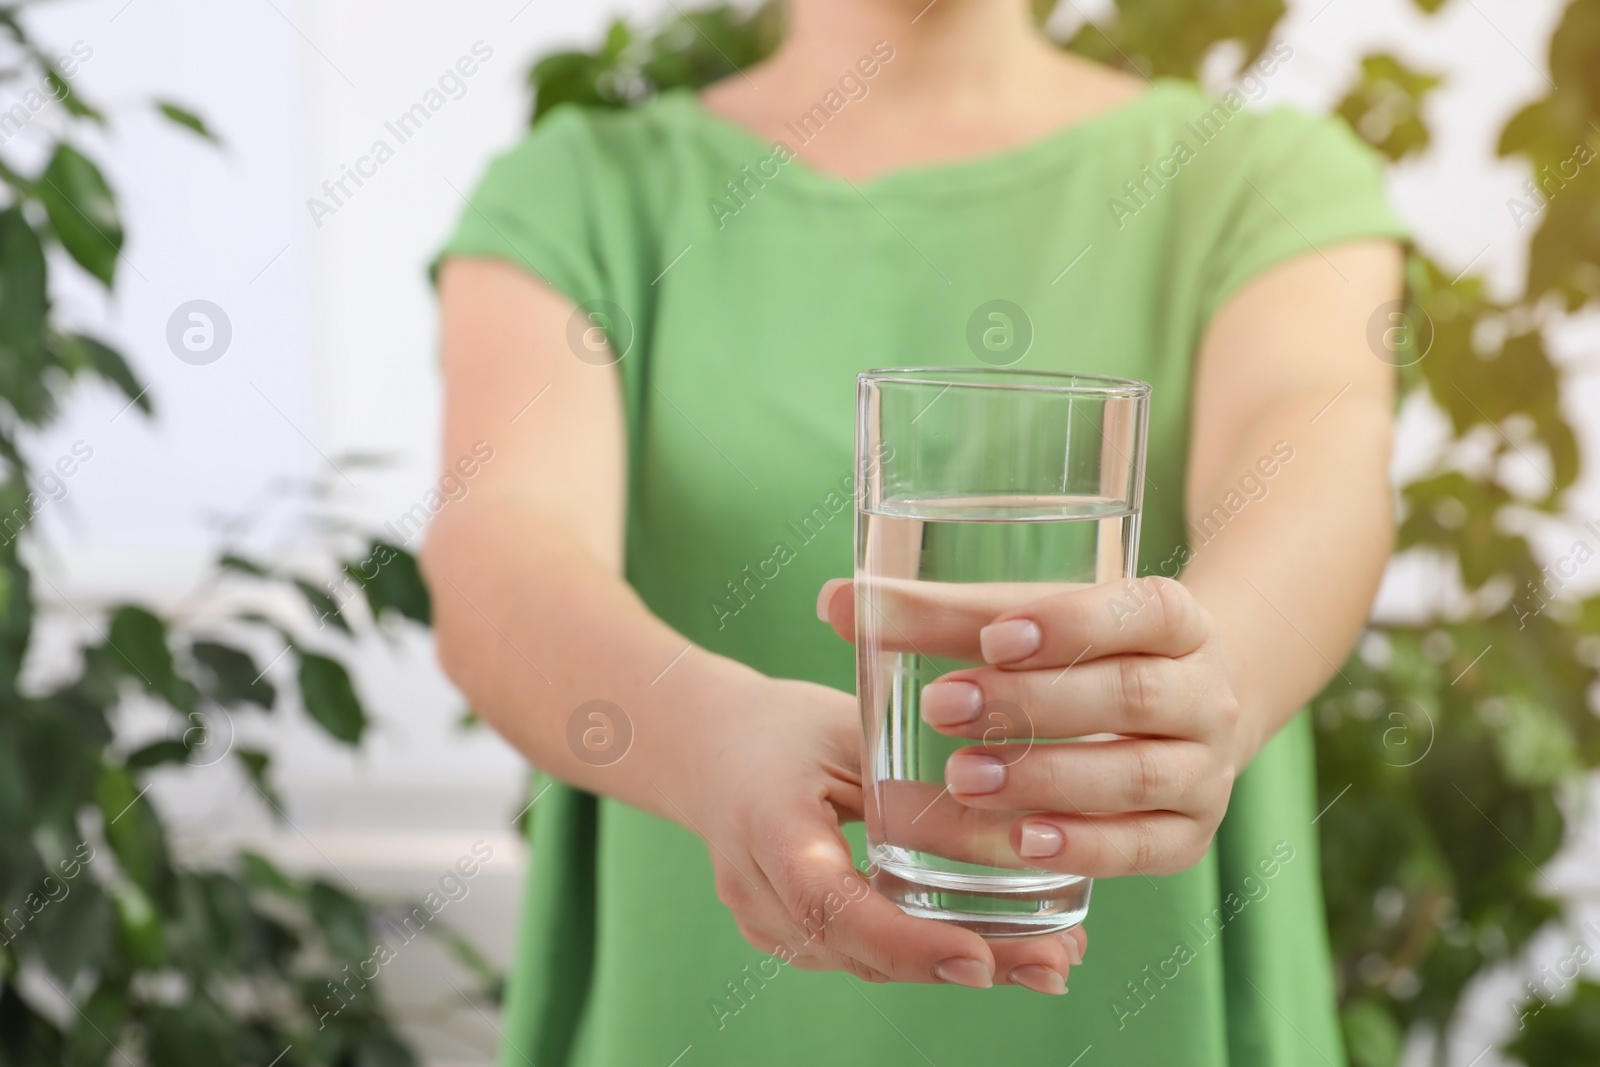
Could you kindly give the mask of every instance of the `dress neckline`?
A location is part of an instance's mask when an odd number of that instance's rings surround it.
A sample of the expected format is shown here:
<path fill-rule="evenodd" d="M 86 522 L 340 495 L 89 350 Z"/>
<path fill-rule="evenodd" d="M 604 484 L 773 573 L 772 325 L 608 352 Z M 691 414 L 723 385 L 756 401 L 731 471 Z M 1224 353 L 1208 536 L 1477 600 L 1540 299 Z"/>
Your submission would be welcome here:
<path fill-rule="evenodd" d="M 784 167 L 815 187 L 833 189 L 854 195 L 870 190 L 950 188 L 989 183 L 1032 172 L 1094 136 L 1115 131 L 1175 90 L 1187 87 L 1187 83 L 1171 78 L 1156 78 L 1149 87 L 1131 99 L 1015 145 L 969 157 L 898 166 L 864 179 L 854 179 L 818 169 L 808 164 L 791 140 L 782 141 L 795 155 Z M 659 99 L 686 112 L 695 122 L 718 137 L 741 146 L 743 155 L 754 149 L 768 156 L 777 144 L 748 127 L 706 107 L 696 90 L 684 88 L 665 91 Z"/>

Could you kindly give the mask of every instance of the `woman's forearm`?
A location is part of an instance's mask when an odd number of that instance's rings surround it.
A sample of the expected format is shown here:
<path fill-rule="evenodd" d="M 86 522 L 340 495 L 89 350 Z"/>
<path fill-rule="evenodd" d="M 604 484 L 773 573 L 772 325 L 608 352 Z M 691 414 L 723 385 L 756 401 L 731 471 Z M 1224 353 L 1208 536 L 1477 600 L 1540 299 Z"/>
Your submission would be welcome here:
<path fill-rule="evenodd" d="M 1385 391 L 1352 387 L 1329 406 L 1328 390 L 1285 394 L 1255 426 L 1240 434 L 1233 458 L 1210 486 L 1192 488 L 1189 527 L 1190 557 L 1180 579 L 1217 620 L 1230 679 L 1240 706 L 1240 768 L 1339 670 L 1363 627 L 1393 541 L 1393 519 L 1387 475 L 1391 435 L 1391 402 Z"/>
<path fill-rule="evenodd" d="M 536 766 L 562 780 L 689 825 L 699 778 L 694 769 L 718 744 L 717 716 L 738 707 L 764 679 L 750 668 L 695 647 L 650 612 L 621 577 L 529 497 L 501 492 L 477 494 L 442 511 L 432 526 L 422 560 L 432 594 L 440 662 L 476 712 Z M 580 708 L 595 700 L 608 701 L 621 711 Z"/>

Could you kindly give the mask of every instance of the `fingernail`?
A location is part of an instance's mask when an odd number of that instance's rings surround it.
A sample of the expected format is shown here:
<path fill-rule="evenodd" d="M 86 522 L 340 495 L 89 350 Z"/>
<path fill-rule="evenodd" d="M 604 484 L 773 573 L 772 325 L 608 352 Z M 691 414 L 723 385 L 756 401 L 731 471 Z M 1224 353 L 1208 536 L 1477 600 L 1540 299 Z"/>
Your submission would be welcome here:
<path fill-rule="evenodd" d="M 942 960 L 933 967 L 933 974 L 942 982 L 974 988 L 987 989 L 993 985 L 992 975 L 988 967 L 977 959 L 956 957 Z"/>
<path fill-rule="evenodd" d="M 1066 949 L 1070 963 L 1074 966 L 1082 965 L 1084 957 L 1084 951 L 1076 938 L 1069 935 L 1063 935 L 1066 945 Z"/>
<path fill-rule="evenodd" d="M 1025 619 L 1015 619 L 983 627 L 979 634 L 981 651 L 985 661 L 991 664 L 1007 663 L 1022 659 L 1036 652 L 1042 644 L 1042 632 L 1035 622 Z"/>
<path fill-rule="evenodd" d="M 937 727 L 952 727 L 971 723 L 979 717 L 983 703 L 981 689 L 975 684 L 963 681 L 936 681 L 924 687 L 921 694 L 920 712 L 925 722 Z"/>
<path fill-rule="evenodd" d="M 830 622 L 828 611 L 833 595 L 840 585 L 844 583 L 847 579 L 831 579 L 826 582 L 819 592 L 816 608 L 817 615 L 820 621 Z"/>
<path fill-rule="evenodd" d="M 1045 823 L 1027 822 L 1022 825 L 1018 855 L 1024 858 L 1043 858 L 1056 855 L 1061 851 L 1063 844 L 1062 834 L 1057 828 Z"/>
<path fill-rule="evenodd" d="M 952 793 L 968 795 L 980 795 L 994 793 L 1001 789 L 1006 779 L 1006 767 L 997 757 L 965 750 L 950 757 L 946 763 L 945 780 Z"/>
<path fill-rule="evenodd" d="M 1066 979 L 1056 971 L 1043 965 L 1023 965 L 1012 970 L 1009 977 L 1012 982 L 1038 993 L 1049 995 L 1063 995 L 1067 992 Z"/>

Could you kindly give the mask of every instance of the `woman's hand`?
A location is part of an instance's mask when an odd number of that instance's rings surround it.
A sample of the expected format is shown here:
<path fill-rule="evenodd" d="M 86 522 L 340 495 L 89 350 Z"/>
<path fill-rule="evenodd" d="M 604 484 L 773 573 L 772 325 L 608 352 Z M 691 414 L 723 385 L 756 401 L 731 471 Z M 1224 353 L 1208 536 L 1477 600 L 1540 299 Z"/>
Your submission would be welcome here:
<path fill-rule="evenodd" d="M 909 916 L 875 890 L 855 867 L 839 826 L 862 817 L 859 759 L 861 733 L 857 700 L 836 690 L 803 682 L 761 679 L 733 723 L 706 746 L 707 769 L 690 811 L 679 810 L 688 825 L 705 839 L 715 872 L 716 893 L 751 946 L 805 970 L 845 970 L 865 980 L 957 984 L 982 988 L 995 984 L 1016 984 L 1044 993 L 1064 993 L 1070 964 L 1081 962 L 1088 938 L 1081 927 L 1060 935 L 990 942 L 958 926 Z"/>
<path fill-rule="evenodd" d="M 951 589 L 952 611 L 940 611 L 938 589 L 916 590 L 917 609 L 890 609 L 908 645 L 927 654 L 990 664 L 944 674 L 922 690 L 923 719 L 939 732 L 976 741 L 948 758 L 944 775 L 951 797 L 979 817 L 1003 820 L 1019 865 L 1097 877 L 1174 873 L 1201 860 L 1224 814 L 1234 779 L 1250 751 L 1219 648 L 1216 622 L 1180 582 L 1153 576 L 1137 581 L 1068 587 L 1017 605 L 1018 586 L 996 586 L 986 606 L 982 586 Z M 846 580 L 824 586 L 818 612 L 845 638 L 854 639 L 854 598 Z M 997 740 L 1043 741 L 1091 737 L 1071 744 L 994 745 Z"/>

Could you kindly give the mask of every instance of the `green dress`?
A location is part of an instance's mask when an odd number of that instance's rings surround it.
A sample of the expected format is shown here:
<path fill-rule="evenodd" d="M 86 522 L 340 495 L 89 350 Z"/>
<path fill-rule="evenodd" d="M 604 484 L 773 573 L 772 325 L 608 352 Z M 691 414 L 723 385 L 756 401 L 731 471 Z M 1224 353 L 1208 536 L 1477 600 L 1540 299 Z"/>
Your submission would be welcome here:
<path fill-rule="evenodd" d="M 630 438 L 626 576 L 652 610 L 696 644 L 769 673 L 853 690 L 853 651 L 813 614 L 819 585 L 852 570 L 851 488 L 855 373 L 878 366 L 998 363 L 1140 378 L 1154 383 L 1140 569 L 1172 573 L 1187 535 L 1182 511 L 1193 357 L 1211 314 L 1244 282 L 1275 264 L 1342 241 L 1404 233 L 1383 200 L 1379 162 L 1342 125 L 1286 111 L 1259 113 L 1208 98 L 1188 82 L 1162 81 L 1131 103 L 1011 151 L 852 182 L 809 169 L 798 137 L 777 149 L 676 91 L 624 112 L 559 107 L 489 169 L 443 253 L 507 258 L 602 316 L 625 358 L 594 373 L 621 373 Z M 1320 897 L 1311 730 L 1303 712 L 1267 746 L 1237 782 L 1229 813 L 1207 858 L 1181 875 L 1100 880 L 1087 921 L 1093 945 L 1060 999 L 1019 989 L 867 984 L 839 973 L 802 973 L 750 948 L 715 897 L 706 846 L 688 831 L 615 801 L 553 783 L 532 808 L 532 866 L 508 996 L 502 1064 L 670 1066 L 959 1064 L 1203 1067 L 1343 1063 Z M 1010 333 L 968 329 L 979 307 L 997 299 L 1014 303 Z M 1326 285 L 1346 284 L 1329 265 Z"/>

